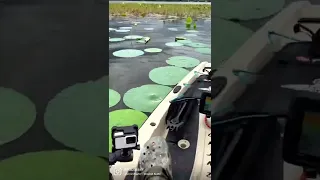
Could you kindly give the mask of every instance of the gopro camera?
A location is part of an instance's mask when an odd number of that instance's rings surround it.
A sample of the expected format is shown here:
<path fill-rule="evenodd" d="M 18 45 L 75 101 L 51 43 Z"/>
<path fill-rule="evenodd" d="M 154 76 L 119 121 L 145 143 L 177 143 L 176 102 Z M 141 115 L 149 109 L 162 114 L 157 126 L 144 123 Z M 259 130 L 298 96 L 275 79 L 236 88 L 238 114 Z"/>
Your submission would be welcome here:
<path fill-rule="evenodd" d="M 211 117 L 212 100 L 212 97 L 210 92 L 203 92 L 200 99 L 199 112 L 206 115 L 207 117 Z"/>
<path fill-rule="evenodd" d="M 113 151 L 127 149 L 136 149 L 136 148 L 138 145 L 138 128 L 137 124 L 132 126 L 116 127 L 112 127 L 112 140 L 113 148 L 112 146 Z"/>

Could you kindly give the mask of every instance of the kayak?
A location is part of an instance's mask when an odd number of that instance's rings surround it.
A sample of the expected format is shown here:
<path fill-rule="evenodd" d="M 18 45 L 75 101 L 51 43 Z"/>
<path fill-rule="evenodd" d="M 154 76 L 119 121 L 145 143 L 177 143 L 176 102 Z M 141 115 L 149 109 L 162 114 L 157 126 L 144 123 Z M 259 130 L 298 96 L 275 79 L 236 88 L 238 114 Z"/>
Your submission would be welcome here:
<path fill-rule="evenodd" d="M 199 179 L 210 179 L 211 168 L 210 163 L 210 152 L 211 154 L 210 135 L 211 131 L 210 126 L 210 117 L 207 117 L 205 114 L 199 113 L 198 100 L 191 101 L 184 108 L 183 114 L 175 113 L 175 111 L 180 109 L 180 106 L 178 109 L 172 106 L 173 102 L 185 97 L 199 98 L 204 91 L 210 93 L 211 89 L 210 88 L 211 84 L 210 79 L 206 78 L 211 70 L 211 63 L 207 62 L 202 62 L 197 66 L 178 83 L 152 113 L 139 130 L 139 135 L 138 142 L 142 148 L 151 138 L 160 136 L 166 139 L 172 160 L 172 175 L 174 180 Z M 110 168 L 110 172 L 114 175 L 114 180 L 121 180 L 125 179 L 131 169 L 137 169 L 140 156 L 141 150 L 133 150 L 133 162 L 118 162 Z M 180 122 L 184 122 L 184 126 L 177 126 L 174 128 L 168 124 L 170 117 L 178 117 Z"/>

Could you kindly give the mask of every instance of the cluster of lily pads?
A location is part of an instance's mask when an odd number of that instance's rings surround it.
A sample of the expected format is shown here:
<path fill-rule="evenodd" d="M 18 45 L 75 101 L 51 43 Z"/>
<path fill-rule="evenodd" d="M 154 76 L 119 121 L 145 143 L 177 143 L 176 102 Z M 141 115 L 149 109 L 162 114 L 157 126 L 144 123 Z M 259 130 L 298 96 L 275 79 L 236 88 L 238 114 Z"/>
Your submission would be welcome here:
<path fill-rule="evenodd" d="M 8 158 L 0 161 L 0 179 L 20 180 L 25 179 L 75 179 L 79 180 L 98 179 L 108 179 L 108 163 L 102 159 L 95 156 L 97 155 L 107 155 L 107 152 L 96 151 L 93 149 L 101 148 L 101 144 L 105 144 L 103 136 L 107 137 L 107 131 L 105 127 L 101 127 L 101 123 L 97 125 L 93 116 L 88 124 L 84 123 L 90 118 L 85 111 L 90 111 L 90 107 L 85 105 L 85 101 L 91 105 L 95 103 L 94 101 L 101 102 L 101 99 L 95 99 L 88 98 L 81 99 L 86 96 L 86 93 L 91 92 L 90 88 L 87 84 L 83 83 L 80 88 L 74 87 L 68 90 L 69 93 L 58 94 L 58 98 L 48 104 L 45 117 L 45 125 L 48 132 L 56 139 L 70 147 L 76 148 L 85 152 L 89 152 L 89 154 L 85 153 L 63 150 L 57 150 L 37 152 L 26 152 L 23 154 Z M 37 109 L 33 102 L 27 97 L 12 89 L 0 87 L 0 130 L 0 145 L 3 145 L 19 138 L 33 126 L 35 122 L 37 114 Z M 107 104 L 107 93 L 98 92 L 98 89 L 106 89 L 107 85 L 102 88 L 103 84 L 98 82 L 92 89 L 96 89 L 93 93 L 99 93 L 100 98 L 105 99 L 103 104 Z M 42 137 L 38 137 L 33 141 L 38 141 L 38 143 L 43 144 Z M 95 131 L 87 133 L 90 126 L 94 126 Z M 76 111 L 84 112 L 80 116 Z M 92 150 L 89 146 L 96 144 Z M 105 145 L 105 151 L 107 151 L 107 145 Z M 97 139 L 96 135 L 102 137 Z M 100 95 L 105 93 L 105 97 Z M 57 106 L 62 106 L 63 110 Z M 104 126 L 108 126 L 107 121 Z M 85 148 L 87 143 L 89 148 Z M 91 143 L 92 140 L 97 142 Z M 50 166 L 46 165 L 50 162 Z M 84 116 L 87 118 L 80 118 Z"/>
<path fill-rule="evenodd" d="M 113 111 L 109 113 L 109 126 L 110 130 L 114 126 L 123 126 L 137 124 L 140 128 L 148 116 L 144 113 L 152 113 L 155 109 L 171 91 L 173 86 L 180 82 L 189 72 L 188 69 L 196 66 L 201 62 L 197 59 L 192 57 L 182 56 L 173 56 L 165 60 L 168 66 L 159 67 L 154 69 L 149 72 L 149 79 L 155 84 L 148 84 L 128 90 L 122 97 L 124 103 L 129 109 L 122 109 Z M 187 38 L 189 36 L 196 36 L 200 32 L 196 30 L 186 29 L 186 37 L 177 37 L 170 42 L 164 44 L 167 46 L 174 48 L 185 46 L 193 48 L 198 52 L 204 54 L 210 54 L 211 52 L 210 45 L 193 41 Z M 137 49 L 124 49 L 113 52 L 113 55 L 120 58 L 129 58 L 141 56 L 145 54 L 145 52 L 150 53 L 161 53 L 163 49 L 157 48 L 147 48 L 142 51 Z M 121 99 L 121 95 L 113 89 L 109 89 L 109 108 L 118 104 Z M 120 41 L 129 40 L 139 42 L 143 40 L 141 43 L 147 43 L 146 39 L 149 38 L 139 35 L 131 35 L 122 37 Z M 120 42 L 114 40 L 114 38 L 110 38 L 109 43 Z M 169 31 L 180 31 L 176 28 L 168 28 Z M 113 27 L 108 30 L 118 32 Z M 109 150 L 111 150 L 111 137 L 109 136 L 110 147 Z M 152 40 L 150 42 L 152 45 Z"/>

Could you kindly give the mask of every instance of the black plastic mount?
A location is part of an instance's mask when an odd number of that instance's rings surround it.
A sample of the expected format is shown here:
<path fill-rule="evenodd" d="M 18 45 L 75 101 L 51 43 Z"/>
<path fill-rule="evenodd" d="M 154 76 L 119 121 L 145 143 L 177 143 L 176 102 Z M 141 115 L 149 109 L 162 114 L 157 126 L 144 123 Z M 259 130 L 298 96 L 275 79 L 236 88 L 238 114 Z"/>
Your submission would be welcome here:
<path fill-rule="evenodd" d="M 311 46 L 309 50 L 309 56 L 312 58 L 320 58 L 320 28 L 315 32 L 314 32 L 302 24 L 320 24 L 320 18 L 302 18 L 298 20 L 297 24 L 294 25 L 293 29 L 295 33 L 300 32 L 301 32 L 301 28 L 302 29 L 308 32 L 311 36 L 312 41 Z"/>

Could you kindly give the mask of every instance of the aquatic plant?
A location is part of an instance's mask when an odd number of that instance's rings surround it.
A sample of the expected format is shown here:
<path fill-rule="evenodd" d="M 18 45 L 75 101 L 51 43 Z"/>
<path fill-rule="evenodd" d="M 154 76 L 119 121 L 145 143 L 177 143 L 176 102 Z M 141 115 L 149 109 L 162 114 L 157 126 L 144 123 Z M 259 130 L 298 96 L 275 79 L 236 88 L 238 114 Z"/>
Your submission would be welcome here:
<path fill-rule="evenodd" d="M 187 17 L 185 22 L 186 26 L 187 29 L 191 29 L 191 25 L 193 21 L 191 17 Z"/>
<path fill-rule="evenodd" d="M 197 28 L 196 21 L 197 20 L 193 20 L 192 17 L 187 17 L 185 23 L 186 25 L 186 29 L 190 30 L 191 28 L 192 25 L 194 30 L 195 29 Z"/>
<path fill-rule="evenodd" d="M 189 16 L 192 17 L 211 17 L 211 5 L 203 5 L 181 4 L 161 4 L 163 5 L 155 4 L 133 3 L 119 3 L 117 4 L 109 4 L 109 15 L 114 16 L 124 16 L 141 17 L 145 17 L 149 15 L 175 16 L 179 18 L 185 18 Z"/>

